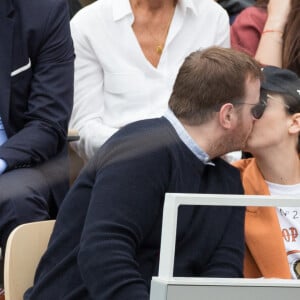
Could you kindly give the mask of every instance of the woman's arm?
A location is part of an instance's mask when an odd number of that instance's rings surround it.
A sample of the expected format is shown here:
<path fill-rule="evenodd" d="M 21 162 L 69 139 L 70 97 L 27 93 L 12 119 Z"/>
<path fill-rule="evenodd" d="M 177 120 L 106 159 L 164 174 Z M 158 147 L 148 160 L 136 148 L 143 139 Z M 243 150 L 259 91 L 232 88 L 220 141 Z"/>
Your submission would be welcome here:
<path fill-rule="evenodd" d="M 268 17 L 265 24 L 259 43 L 255 56 L 258 61 L 265 65 L 272 65 L 280 67 L 282 66 L 282 43 L 283 45 L 282 38 L 283 34 L 288 17 L 291 5 L 291 0 L 270 0 L 268 6 Z"/>

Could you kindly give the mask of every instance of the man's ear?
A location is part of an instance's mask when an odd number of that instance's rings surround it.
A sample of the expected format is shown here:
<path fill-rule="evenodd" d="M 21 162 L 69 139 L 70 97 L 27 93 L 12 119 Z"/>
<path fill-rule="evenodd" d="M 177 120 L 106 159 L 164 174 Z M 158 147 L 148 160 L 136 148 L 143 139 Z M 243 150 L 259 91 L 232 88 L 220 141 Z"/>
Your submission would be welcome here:
<path fill-rule="evenodd" d="M 291 116 L 291 121 L 292 121 L 289 127 L 289 133 L 293 134 L 297 133 L 296 134 L 300 132 L 300 113 L 296 113 Z"/>
<path fill-rule="evenodd" d="M 236 115 L 233 104 L 231 103 L 227 103 L 223 105 L 222 106 L 219 111 L 219 121 L 221 126 L 226 129 L 231 129 L 234 124 L 236 119 Z"/>

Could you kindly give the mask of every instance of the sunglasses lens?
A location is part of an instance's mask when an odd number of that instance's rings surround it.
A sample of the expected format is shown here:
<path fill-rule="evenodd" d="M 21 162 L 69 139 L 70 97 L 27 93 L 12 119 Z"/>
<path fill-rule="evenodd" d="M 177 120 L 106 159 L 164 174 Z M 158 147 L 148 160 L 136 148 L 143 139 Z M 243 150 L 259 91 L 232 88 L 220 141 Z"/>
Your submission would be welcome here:
<path fill-rule="evenodd" d="M 265 110 L 266 106 L 265 102 L 261 102 L 259 103 L 253 107 L 251 111 L 254 118 L 256 119 L 260 119 L 262 116 Z"/>

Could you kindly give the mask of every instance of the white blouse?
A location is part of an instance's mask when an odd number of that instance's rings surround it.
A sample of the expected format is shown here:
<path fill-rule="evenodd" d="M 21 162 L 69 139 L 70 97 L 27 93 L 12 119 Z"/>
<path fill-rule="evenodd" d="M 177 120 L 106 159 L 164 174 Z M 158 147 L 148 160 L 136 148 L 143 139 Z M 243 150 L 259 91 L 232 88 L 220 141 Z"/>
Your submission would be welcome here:
<path fill-rule="evenodd" d="M 82 158 L 89 159 L 102 144 L 113 134 L 124 125 L 137 120 L 162 116 L 166 110 L 169 98 L 176 75 L 185 57 L 193 51 L 215 45 L 226 47 L 230 47 L 229 26 L 229 18 L 224 9 L 213 0 L 179 0 L 171 23 L 163 53 L 156 69 L 145 57 L 131 27 L 134 17 L 128 0 L 102 0 L 95 2 L 79 11 L 71 21 L 71 30 L 76 54 L 75 65 L 75 77 L 74 106 L 70 124 L 70 128 L 78 130 L 81 139 L 73 145 L 75 149 Z"/>

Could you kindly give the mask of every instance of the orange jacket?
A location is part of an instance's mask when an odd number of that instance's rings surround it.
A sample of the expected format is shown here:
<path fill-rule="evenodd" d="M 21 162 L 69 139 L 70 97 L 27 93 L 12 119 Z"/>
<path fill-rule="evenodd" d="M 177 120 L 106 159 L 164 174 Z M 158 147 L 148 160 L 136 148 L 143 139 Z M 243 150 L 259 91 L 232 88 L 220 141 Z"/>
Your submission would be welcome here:
<path fill-rule="evenodd" d="M 267 277 L 291 279 L 291 275 L 288 263 L 286 252 L 276 211 L 276 209 L 272 207 L 247 207 L 245 221 L 245 234 L 246 248 L 244 264 L 244 276 L 248 278 Z M 234 165 L 240 169 L 243 185 L 245 190 L 245 194 L 252 195 L 269 195 L 269 189 L 260 171 L 257 166 L 255 158 L 250 158 L 235 162 Z"/>

